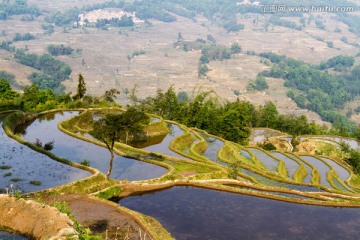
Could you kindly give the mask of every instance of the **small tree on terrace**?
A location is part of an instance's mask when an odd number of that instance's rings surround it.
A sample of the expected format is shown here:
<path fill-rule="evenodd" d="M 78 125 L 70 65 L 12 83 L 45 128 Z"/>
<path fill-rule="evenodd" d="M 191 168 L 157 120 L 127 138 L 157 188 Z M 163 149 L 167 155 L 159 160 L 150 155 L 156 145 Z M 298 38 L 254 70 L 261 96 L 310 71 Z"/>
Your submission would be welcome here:
<path fill-rule="evenodd" d="M 121 136 L 125 135 L 125 143 L 127 143 L 130 135 L 133 136 L 143 134 L 143 128 L 144 124 L 149 122 L 149 117 L 145 113 L 134 108 L 130 107 L 127 111 L 121 114 L 108 114 L 96 121 L 93 126 L 93 129 L 90 133 L 91 135 L 105 144 L 111 155 L 109 169 L 106 175 L 108 179 L 112 170 L 114 155 L 114 150 L 115 142 L 120 142 Z"/>

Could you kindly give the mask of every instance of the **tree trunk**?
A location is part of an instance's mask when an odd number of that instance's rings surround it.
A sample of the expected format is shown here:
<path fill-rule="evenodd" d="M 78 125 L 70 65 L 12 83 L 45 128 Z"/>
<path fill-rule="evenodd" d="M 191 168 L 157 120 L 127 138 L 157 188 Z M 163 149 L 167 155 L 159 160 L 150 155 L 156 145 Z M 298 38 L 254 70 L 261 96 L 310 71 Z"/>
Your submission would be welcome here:
<path fill-rule="evenodd" d="M 110 164 L 108 172 L 106 175 L 107 178 L 109 178 L 112 170 L 113 165 L 114 155 L 113 151 L 109 152 L 111 153 Z"/>
<path fill-rule="evenodd" d="M 128 142 L 128 131 L 126 131 L 126 145 Z"/>

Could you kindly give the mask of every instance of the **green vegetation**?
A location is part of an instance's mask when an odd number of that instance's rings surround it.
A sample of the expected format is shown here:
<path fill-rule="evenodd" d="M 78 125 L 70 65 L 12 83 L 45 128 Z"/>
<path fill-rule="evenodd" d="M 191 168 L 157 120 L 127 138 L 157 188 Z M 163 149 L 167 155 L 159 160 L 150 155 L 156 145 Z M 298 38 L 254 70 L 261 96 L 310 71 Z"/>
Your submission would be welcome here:
<path fill-rule="evenodd" d="M 107 19 L 103 19 L 97 20 L 97 21 L 95 25 L 96 28 L 105 29 L 107 29 L 107 26 L 122 27 L 133 27 L 134 25 L 134 23 L 132 17 L 129 17 L 125 15 L 120 18 L 121 19 L 115 18 L 109 20 Z M 89 26 L 88 23 L 87 26 Z"/>
<path fill-rule="evenodd" d="M 215 40 L 210 34 L 208 37 L 208 42 L 202 39 L 198 39 L 195 41 L 184 41 L 183 37 L 180 32 L 178 36 L 177 42 L 173 43 L 175 48 L 179 48 L 186 52 L 191 49 L 196 50 L 201 50 L 201 56 L 199 60 L 198 73 L 198 78 L 205 76 L 209 69 L 207 65 L 211 61 L 215 61 L 217 60 L 222 61 L 231 58 L 233 54 L 241 53 L 242 49 L 240 45 L 236 42 L 232 44 L 230 48 L 222 45 L 217 45 Z"/>
<path fill-rule="evenodd" d="M 330 59 L 326 62 L 322 62 L 320 65 L 320 69 L 323 70 L 332 68 L 336 71 L 342 72 L 349 69 L 350 68 L 354 65 L 355 61 L 354 57 L 350 56 L 343 55 L 339 55 Z"/>
<path fill-rule="evenodd" d="M 308 172 L 306 168 L 302 163 L 296 171 L 293 177 L 296 182 L 301 183 L 302 183 L 308 174 Z"/>
<path fill-rule="evenodd" d="M 163 93 L 160 89 L 156 97 L 140 100 L 137 98 L 136 104 L 147 112 L 153 113 L 161 116 L 167 119 L 177 121 L 189 127 L 194 127 L 205 130 L 211 134 L 222 137 L 228 140 L 241 143 L 246 143 L 250 134 L 250 127 L 270 127 L 293 135 L 312 134 L 318 134 L 325 133 L 327 130 L 317 125 L 313 122 L 310 124 L 305 116 L 283 115 L 279 114 L 274 104 L 270 102 L 258 108 L 248 102 L 244 101 L 227 102 L 223 104 L 219 102 L 217 96 L 211 92 L 201 92 L 184 102 L 180 102 L 172 87 L 167 92 Z"/>
<path fill-rule="evenodd" d="M 86 160 L 84 160 L 81 162 L 79 163 L 84 166 L 88 166 L 89 168 L 90 164 L 90 161 Z"/>
<path fill-rule="evenodd" d="M 12 175 L 12 173 L 7 173 L 2 176 L 7 177 L 13 176 Z"/>
<path fill-rule="evenodd" d="M 23 35 L 19 33 L 16 33 L 13 39 L 14 42 L 21 41 L 27 41 L 32 40 L 36 38 L 35 36 L 29 33 L 27 33 Z"/>
<path fill-rule="evenodd" d="M 316 27 L 321 30 L 325 30 L 325 25 L 320 19 L 316 19 L 315 22 Z"/>
<path fill-rule="evenodd" d="M 106 191 L 102 191 L 94 196 L 96 196 L 96 197 L 107 200 L 112 198 L 114 197 L 118 197 L 120 194 L 122 189 L 120 189 L 122 188 L 118 186 L 114 186 L 112 187 L 111 187 L 105 190 Z"/>
<path fill-rule="evenodd" d="M 334 43 L 331 41 L 326 41 L 327 47 L 332 48 L 334 48 Z"/>
<path fill-rule="evenodd" d="M 140 111 L 135 108 L 129 108 L 127 111 L 121 114 L 108 114 L 96 121 L 94 123 L 93 129 L 90 134 L 105 144 L 111 155 L 110 162 L 110 166 L 107 175 L 108 179 L 112 170 L 112 165 L 114 157 L 114 146 L 116 141 L 119 142 L 121 137 L 125 135 L 125 143 L 127 144 L 130 137 L 133 138 L 139 138 L 144 136 L 143 128 L 145 123 L 149 123 L 149 118 L 144 112 Z"/>
<path fill-rule="evenodd" d="M 4 71 L 0 71 L 0 79 L 4 79 L 10 84 L 14 86 L 15 84 L 16 86 L 15 76 L 12 74 L 8 73 Z M 1 83 L 0 84 L 0 92 L 1 92 L 0 94 L 2 94 L 4 89 L 3 87 L 8 84 L 5 83 L 3 82 Z M 6 90 L 9 90 L 8 86 L 7 88 L 6 86 Z"/>
<path fill-rule="evenodd" d="M 14 178 L 9 181 L 14 182 L 16 183 L 24 180 L 20 178 Z"/>
<path fill-rule="evenodd" d="M 62 13 L 59 12 L 55 12 L 45 18 L 47 22 L 60 26 L 72 24 L 76 22 L 80 13 L 99 9 L 110 8 L 121 8 L 128 12 L 136 12 L 136 17 L 144 20 L 155 19 L 165 22 L 173 22 L 177 20 L 173 13 L 193 20 L 197 14 L 202 14 L 210 20 L 222 26 L 229 32 L 236 32 L 243 29 L 245 25 L 238 23 L 236 15 L 239 11 L 247 11 L 246 7 L 238 6 L 234 0 L 230 0 L 218 2 L 207 0 L 199 2 L 190 1 L 166 0 L 165 1 L 149 0 L 146 1 L 140 0 L 131 2 L 125 1 L 111 1 L 99 4 L 95 4 L 79 8 L 73 8 Z M 114 26 L 132 26 L 132 21 L 130 18 L 117 20 L 101 21 L 96 26 L 102 28 L 107 24 L 110 24 Z M 259 9 L 252 7 L 253 11 L 259 12 Z"/>
<path fill-rule="evenodd" d="M 37 138 L 34 144 L 35 145 L 38 147 L 43 149 L 47 151 L 51 151 L 54 147 L 54 141 L 49 141 L 51 142 L 45 143 L 43 146 L 43 143 L 38 139 Z"/>
<path fill-rule="evenodd" d="M 272 143 L 268 142 L 262 144 L 258 144 L 259 147 L 267 151 L 272 151 L 276 150 L 276 148 Z"/>
<path fill-rule="evenodd" d="M 242 49 L 240 45 L 236 42 L 232 44 L 230 49 L 232 54 L 236 54 L 241 53 Z"/>
<path fill-rule="evenodd" d="M 16 0 L 11 2 L 9 1 L 2 1 L 0 4 L 0 20 L 5 20 L 9 18 L 9 16 L 16 15 L 30 14 L 31 15 L 36 17 L 40 15 L 41 13 L 39 9 L 37 7 L 28 5 L 26 0 Z"/>
<path fill-rule="evenodd" d="M 8 170 L 12 168 L 11 166 L 0 166 L 0 170 Z"/>
<path fill-rule="evenodd" d="M 54 90 L 57 92 L 62 92 L 64 88 L 61 84 L 61 82 L 67 79 L 70 75 L 72 71 L 70 67 L 65 63 L 55 59 L 50 55 L 46 54 L 39 56 L 35 54 L 28 54 L 24 52 L 26 51 L 22 50 L 17 50 L 14 56 L 17 61 L 21 64 L 40 70 L 43 73 L 35 73 L 31 74 L 29 78 L 31 82 L 38 85 L 41 89 L 45 89 L 49 88 Z"/>
<path fill-rule="evenodd" d="M 67 55 L 71 55 L 73 52 L 75 50 L 70 47 L 65 47 L 65 46 L 61 44 L 62 45 L 51 45 L 53 44 L 49 45 L 47 49 L 48 49 L 49 53 L 53 56 Z"/>
<path fill-rule="evenodd" d="M 129 61 L 134 58 L 138 56 L 146 54 L 146 51 L 142 50 L 139 50 L 135 51 L 131 54 L 133 55 L 128 55 L 127 57 Z"/>
<path fill-rule="evenodd" d="M 29 183 L 35 186 L 41 186 L 42 182 L 41 184 L 41 181 L 30 181 Z"/>
<path fill-rule="evenodd" d="M 80 75 L 79 73 L 78 77 L 78 81 L 77 92 L 75 96 L 73 98 L 78 100 L 82 100 L 85 96 L 86 92 L 86 84 L 84 79 L 81 73 Z"/>
<path fill-rule="evenodd" d="M 360 36 L 360 16 L 343 13 L 339 13 L 341 14 L 338 14 L 339 20 L 340 20 L 349 26 L 349 30 L 358 36 Z"/>
<path fill-rule="evenodd" d="M 261 75 L 258 75 L 255 81 L 250 81 L 247 87 L 247 90 L 253 90 L 262 91 L 268 89 L 268 85 L 264 76 L 260 74 Z"/>
<path fill-rule="evenodd" d="M 360 66 L 356 66 L 349 74 L 345 74 L 341 76 L 335 76 L 326 71 L 321 70 L 318 66 L 312 65 L 293 59 L 271 53 L 264 53 L 259 55 L 270 60 L 273 64 L 271 70 L 261 73 L 265 76 L 286 79 L 285 86 L 289 88 L 288 96 L 294 100 L 299 107 L 308 109 L 317 112 L 321 116 L 323 120 L 338 124 L 344 127 L 349 131 L 354 131 L 354 124 L 348 122 L 345 116 L 338 114 L 338 109 L 343 108 L 346 102 L 353 100 L 356 96 L 360 95 L 360 86 L 354 82 L 360 77 Z M 329 60 L 327 64 L 322 64 L 320 68 L 335 66 L 339 68 L 350 66 L 352 61 L 350 57 L 339 56 Z"/>
<path fill-rule="evenodd" d="M 4 101 L 6 103 L 10 102 L 15 99 L 15 98 L 19 96 L 19 94 L 13 90 L 12 89 L 9 82 L 4 78 L 0 78 L 0 102 L 1 100 Z M 0 76 L 1 74 L 3 72 L 0 72 Z M 4 74 L 5 76 L 7 75 L 5 74 Z"/>
<path fill-rule="evenodd" d="M 296 23 L 282 19 L 278 15 L 274 15 L 270 18 L 269 23 L 270 23 L 274 25 L 285 27 L 298 30 L 300 31 L 302 30 L 302 26 L 298 26 Z"/>
<path fill-rule="evenodd" d="M 61 212 L 69 216 L 70 218 L 74 223 L 74 225 L 73 225 L 76 231 L 78 232 L 79 236 L 79 240 L 100 240 L 101 238 L 92 234 L 90 230 L 91 229 L 86 229 L 80 225 L 76 218 L 73 215 L 71 210 L 66 202 L 55 202 L 51 205 L 56 208 Z"/>

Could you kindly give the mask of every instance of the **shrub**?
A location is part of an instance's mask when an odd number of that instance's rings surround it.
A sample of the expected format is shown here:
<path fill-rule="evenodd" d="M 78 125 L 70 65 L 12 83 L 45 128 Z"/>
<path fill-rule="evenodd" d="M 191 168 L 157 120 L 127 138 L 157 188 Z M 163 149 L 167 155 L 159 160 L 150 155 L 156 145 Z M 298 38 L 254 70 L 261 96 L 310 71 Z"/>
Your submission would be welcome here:
<path fill-rule="evenodd" d="M 43 148 L 45 149 L 43 150 L 49 151 L 53 150 L 54 146 L 54 141 L 49 141 L 51 142 L 46 143 Z"/>
<path fill-rule="evenodd" d="M 85 160 L 79 163 L 82 165 L 85 166 L 90 166 L 90 161 L 89 160 Z"/>
<path fill-rule="evenodd" d="M 41 186 L 42 182 L 41 184 L 41 181 L 30 181 L 29 183 L 35 186 Z"/>
<path fill-rule="evenodd" d="M 258 144 L 258 146 L 267 151 L 272 151 L 277 149 L 272 143 L 268 142 L 267 142 L 263 144 Z"/>

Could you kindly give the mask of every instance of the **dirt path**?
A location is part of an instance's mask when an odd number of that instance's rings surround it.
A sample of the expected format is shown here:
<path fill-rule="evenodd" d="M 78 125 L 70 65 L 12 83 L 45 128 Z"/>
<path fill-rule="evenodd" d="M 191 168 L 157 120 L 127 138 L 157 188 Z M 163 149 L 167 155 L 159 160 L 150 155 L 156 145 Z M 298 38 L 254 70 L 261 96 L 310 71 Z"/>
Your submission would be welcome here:
<path fill-rule="evenodd" d="M 50 199 L 45 199 L 46 203 L 61 202 L 67 202 L 74 216 L 82 226 L 90 228 L 94 234 L 101 235 L 103 239 L 126 239 L 127 235 L 131 239 L 140 239 L 139 230 L 140 227 L 138 223 L 120 209 L 110 203 L 105 202 L 85 195 L 77 195 L 67 195 L 51 197 Z"/>

